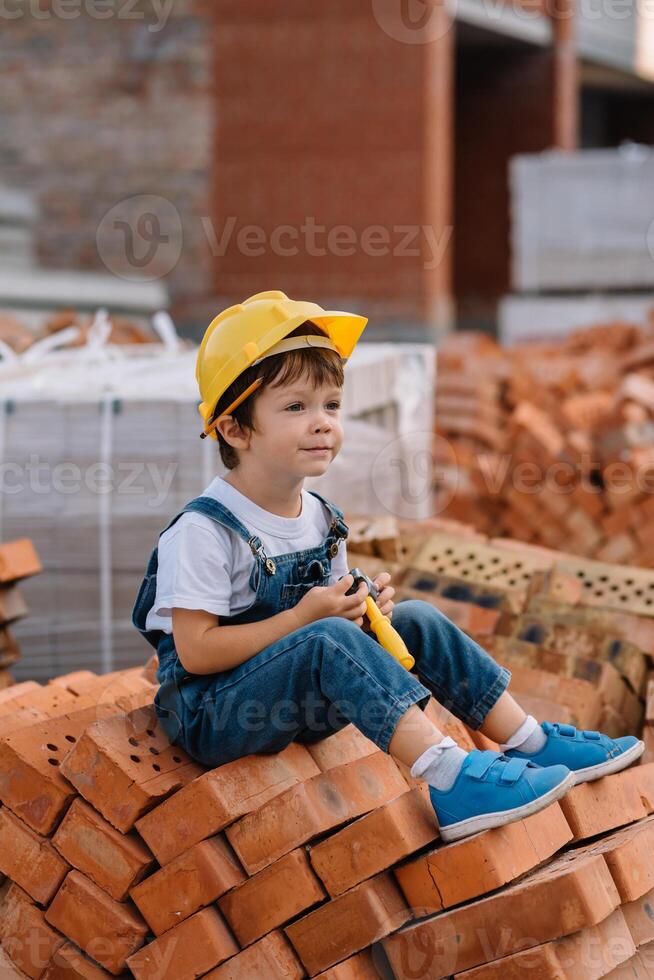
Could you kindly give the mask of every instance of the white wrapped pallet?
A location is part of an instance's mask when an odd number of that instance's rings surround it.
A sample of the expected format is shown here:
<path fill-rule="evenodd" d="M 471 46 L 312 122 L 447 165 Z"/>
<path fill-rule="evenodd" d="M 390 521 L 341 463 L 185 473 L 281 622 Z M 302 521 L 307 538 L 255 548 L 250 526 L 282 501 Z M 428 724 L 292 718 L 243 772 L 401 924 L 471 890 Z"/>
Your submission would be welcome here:
<path fill-rule="evenodd" d="M 510 162 L 512 285 L 515 292 L 580 290 L 651 289 L 654 285 L 654 147 L 626 144 L 616 149 L 583 150 L 576 152 L 551 151 L 515 156 Z"/>
<path fill-rule="evenodd" d="M 4 485 L 0 494 L 0 541 L 26 536 L 32 538 L 45 570 L 21 586 L 30 614 L 14 627 L 23 654 L 16 677 L 46 679 L 55 674 L 85 668 L 103 672 L 143 662 L 149 649 L 130 622 L 132 606 L 149 553 L 169 519 L 219 473 L 224 473 L 216 441 L 199 438 L 201 427 L 194 373 L 197 350 L 169 335 L 165 345 L 106 346 L 100 316 L 88 347 L 50 351 L 41 357 L 0 359 L 0 452 Z M 344 446 L 324 477 L 305 481 L 336 500 L 349 513 L 393 513 L 419 517 L 431 514 L 431 447 L 434 353 L 430 345 L 360 344 L 346 367 L 343 413 L 346 419 Z"/>

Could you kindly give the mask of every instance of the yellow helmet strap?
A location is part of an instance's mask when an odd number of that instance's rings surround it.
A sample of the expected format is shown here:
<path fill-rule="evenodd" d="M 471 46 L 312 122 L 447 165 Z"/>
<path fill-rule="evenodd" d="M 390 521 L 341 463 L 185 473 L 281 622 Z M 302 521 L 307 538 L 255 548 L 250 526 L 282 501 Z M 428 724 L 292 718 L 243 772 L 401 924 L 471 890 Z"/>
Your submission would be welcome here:
<path fill-rule="evenodd" d="M 272 347 L 263 355 L 254 361 L 250 366 L 258 364 L 267 357 L 297 349 L 318 348 L 328 349 L 340 354 L 337 348 L 328 336 L 307 335 L 283 339 Z M 258 378 L 249 386 L 226 408 L 224 412 L 205 427 L 200 437 L 205 438 L 209 435 L 222 419 L 228 416 L 255 390 L 262 384 L 263 378 Z M 342 356 L 342 360 L 345 364 L 347 359 Z"/>

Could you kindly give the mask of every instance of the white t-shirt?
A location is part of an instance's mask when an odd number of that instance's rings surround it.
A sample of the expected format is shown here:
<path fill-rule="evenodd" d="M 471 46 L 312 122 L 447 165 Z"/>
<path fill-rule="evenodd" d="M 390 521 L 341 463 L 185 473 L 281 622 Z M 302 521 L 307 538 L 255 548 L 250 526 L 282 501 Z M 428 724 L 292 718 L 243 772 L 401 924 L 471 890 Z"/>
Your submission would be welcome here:
<path fill-rule="evenodd" d="M 256 596 L 249 586 L 249 579 L 255 559 L 246 541 L 236 532 L 197 512 L 186 512 L 159 538 L 156 600 L 147 617 L 145 629 L 158 629 L 168 634 L 172 633 L 172 608 L 202 609 L 220 616 L 234 615 L 248 607 Z M 324 542 L 332 519 L 321 501 L 306 490 L 301 491 L 302 508 L 299 517 L 287 518 L 276 515 L 260 507 L 220 477 L 216 477 L 202 493 L 225 505 L 251 533 L 259 536 L 268 557 L 316 547 Z M 341 538 L 337 555 L 332 559 L 330 585 L 348 572 L 345 540 Z"/>

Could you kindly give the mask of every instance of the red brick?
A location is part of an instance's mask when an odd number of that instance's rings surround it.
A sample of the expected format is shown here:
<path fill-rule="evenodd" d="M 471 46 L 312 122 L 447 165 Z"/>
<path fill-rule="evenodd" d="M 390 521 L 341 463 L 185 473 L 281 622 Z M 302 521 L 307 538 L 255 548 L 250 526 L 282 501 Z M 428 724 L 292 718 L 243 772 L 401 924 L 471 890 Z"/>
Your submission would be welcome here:
<path fill-rule="evenodd" d="M 192 761 L 183 750 L 171 745 L 163 731 L 158 727 L 154 707 L 150 705 L 89 725 L 61 766 L 61 772 L 89 803 L 93 805 L 115 828 L 124 833 L 132 829 L 137 819 L 203 772 L 203 768 Z"/>
<path fill-rule="evenodd" d="M 56 952 L 44 975 L 42 980 L 104 980 L 111 977 L 110 973 L 88 959 L 76 947 L 66 942 Z"/>
<path fill-rule="evenodd" d="M 635 784 L 644 808 L 648 814 L 654 812 L 654 761 L 637 766 L 632 766 L 627 770 L 630 774 Z"/>
<path fill-rule="evenodd" d="M 78 695 L 84 686 L 97 677 L 95 673 L 89 670 L 80 670 L 65 674 L 59 675 L 49 680 L 47 684 L 63 688 L 73 694 Z"/>
<path fill-rule="evenodd" d="M 63 692 L 59 690 L 52 690 L 49 686 L 45 687 L 31 681 L 27 681 L 15 685 L 0 692 L 0 717 L 24 707 L 42 708 L 48 712 L 60 705 L 67 711 L 67 706 L 75 706 L 75 697 L 69 692 Z"/>
<path fill-rule="evenodd" d="M 0 811 L 0 870 L 20 886 L 40 905 L 47 905 L 50 901 L 70 869 L 67 863 L 54 848 L 48 839 L 37 834 L 15 815 L 3 807 Z"/>
<path fill-rule="evenodd" d="M 355 821 L 310 849 L 311 864 L 331 896 L 335 896 L 378 873 L 430 843 L 438 837 L 438 824 L 431 804 L 427 804 L 420 790 L 414 788 Z"/>
<path fill-rule="evenodd" d="M 378 752 L 380 748 L 353 725 L 349 724 L 339 731 L 306 747 L 320 771 L 325 771 Z"/>
<path fill-rule="evenodd" d="M 605 980 L 650 980 L 653 974 L 654 964 L 654 950 L 650 949 L 642 949 L 637 951 L 635 955 L 620 966 L 613 970 L 605 976 Z"/>
<path fill-rule="evenodd" d="M 445 735 L 452 737 L 465 751 L 470 751 L 476 747 L 471 732 L 462 721 L 441 705 L 435 698 L 431 697 L 424 710 L 425 716 Z"/>
<path fill-rule="evenodd" d="M 259 978 L 263 979 L 279 977 L 285 980 L 299 980 L 306 974 L 290 945 L 281 932 L 272 932 L 205 975 L 203 980 L 243 980 Z"/>
<path fill-rule="evenodd" d="M 48 835 L 59 821 L 77 792 L 62 775 L 61 762 L 72 744 L 81 736 L 87 726 L 97 719 L 97 708 L 91 707 L 25 728 L 0 740 L 0 799 L 39 834 Z M 106 707 L 101 710 L 112 710 Z"/>
<path fill-rule="evenodd" d="M 577 719 L 573 711 L 565 706 L 543 698 L 516 691 L 512 692 L 514 699 L 526 713 L 533 715 L 539 722 L 556 720 L 558 723 L 575 724 Z"/>
<path fill-rule="evenodd" d="M 558 804 L 554 804 L 522 820 L 476 834 L 460 841 L 439 847 L 394 870 L 395 877 L 409 905 L 416 915 L 430 914 L 490 892 L 515 879 L 541 864 L 571 840 L 572 834 Z"/>
<path fill-rule="evenodd" d="M 631 770 L 627 769 L 591 782 L 582 783 L 575 786 L 559 801 L 562 810 L 576 841 L 585 839 L 637 820 L 643 819 L 648 813 Z M 643 767 L 638 767 L 638 772 L 643 772 Z"/>
<path fill-rule="evenodd" d="M 641 737 L 645 744 L 645 749 L 643 754 L 641 757 L 641 765 L 647 765 L 654 762 L 654 725 L 648 725 L 650 724 L 644 726 L 641 733 Z"/>
<path fill-rule="evenodd" d="M 154 933 L 158 936 L 207 905 L 212 903 L 227 891 L 245 880 L 245 875 L 231 849 L 221 834 L 198 843 L 133 888 L 130 896 Z"/>
<path fill-rule="evenodd" d="M 137 822 L 137 829 L 155 855 L 160 864 L 164 865 L 199 841 L 216 834 L 234 820 L 260 807 L 273 797 L 306 778 L 320 772 L 305 747 L 293 742 L 284 751 L 274 754 L 252 754 L 205 773 Z"/>
<path fill-rule="evenodd" d="M 28 613 L 28 608 L 18 588 L 13 585 L 0 587 L 0 623 L 5 624 L 13 623 L 19 619 L 24 618 Z"/>
<path fill-rule="evenodd" d="M 391 757 L 382 751 L 374 755 L 322 773 L 288 789 L 226 829 L 226 835 L 249 874 L 255 874 L 284 854 L 314 837 L 357 817 L 389 801 L 407 790 L 407 785 Z"/>
<path fill-rule="evenodd" d="M 634 955 L 636 951 L 634 943 L 621 909 L 618 908 L 601 922 L 564 938 L 525 950 L 473 969 L 456 974 L 457 980 L 523 980 L 524 976 L 536 977 L 540 980 L 559 980 L 570 976 L 577 980 L 597 980 Z"/>
<path fill-rule="evenodd" d="M 379 940 L 405 923 L 411 914 L 391 876 L 386 871 L 379 875 L 360 884 L 285 928 L 285 932 L 310 975 L 330 967 L 339 961 Z"/>
<path fill-rule="evenodd" d="M 654 887 L 638 898 L 630 902 L 623 903 L 622 911 L 636 946 L 640 946 L 650 942 L 654 942 Z"/>
<path fill-rule="evenodd" d="M 471 904 L 440 913 L 384 939 L 383 944 L 397 980 L 426 976 L 434 980 L 572 933 L 600 922 L 620 905 L 620 897 L 602 855 L 592 855 L 571 863 L 566 867 L 553 872 L 548 868 L 534 872 L 527 879 Z"/>
<path fill-rule="evenodd" d="M 284 856 L 225 895 L 217 903 L 242 947 L 250 944 L 326 898 L 326 893 L 311 867 L 305 849 L 299 848 Z"/>
<path fill-rule="evenodd" d="M 31 538 L 23 538 L 0 544 L 0 582 L 4 585 L 40 573 L 43 569 Z"/>
<path fill-rule="evenodd" d="M 88 878 L 76 870 L 72 870 L 65 879 L 46 913 L 46 921 L 70 939 L 93 959 L 112 973 L 117 974 L 124 969 L 127 958 L 142 946 L 147 932 L 147 926 L 140 916 L 129 903 L 118 903 Z"/>
<path fill-rule="evenodd" d="M 163 976 L 179 980 L 193 980 L 237 953 L 239 949 L 218 912 L 212 907 L 201 910 L 140 950 L 129 958 L 128 965 L 136 980 L 160 980 Z"/>
<path fill-rule="evenodd" d="M 578 727 L 590 729 L 595 727 L 599 719 L 601 708 L 601 699 L 593 684 L 584 680 L 551 674 L 546 671 L 523 667 L 513 664 L 511 668 L 511 692 L 519 696 L 520 693 L 545 699 L 562 705 L 571 711 Z"/>
<path fill-rule="evenodd" d="M 7 881 L 0 888 L 0 943 L 15 965 L 34 980 L 39 980 L 57 948 L 64 942 L 64 938 L 47 924 L 43 913 L 20 887 L 14 883 Z"/>
<path fill-rule="evenodd" d="M 563 867 L 575 860 L 585 856 L 601 854 L 605 860 L 621 898 L 621 902 L 631 902 L 641 897 L 654 886 L 654 815 L 615 832 L 598 841 L 558 858 L 552 868 Z"/>
<path fill-rule="evenodd" d="M 116 830 L 96 811 L 81 799 L 76 798 L 53 836 L 52 843 L 69 864 L 82 872 L 117 901 L 124 901 L 128 896 L 130 889 L 149 873 L 155 863 L 153 856 L 142 840 L 135 832 L 125 835 Z"/>
<path fill-rule="evenodd" d="M 375 966 L 373 955 L 370 949 L 366 949 L 317 975 L 314 980 L 379 980 L 384 974 L 380 973 Z"/>
<path fill-rule="evenodd" d="M 3 980 L 23 980 L 27 975 L 15 965 L 6 952 L 0 946 L 0 977 Z"/>

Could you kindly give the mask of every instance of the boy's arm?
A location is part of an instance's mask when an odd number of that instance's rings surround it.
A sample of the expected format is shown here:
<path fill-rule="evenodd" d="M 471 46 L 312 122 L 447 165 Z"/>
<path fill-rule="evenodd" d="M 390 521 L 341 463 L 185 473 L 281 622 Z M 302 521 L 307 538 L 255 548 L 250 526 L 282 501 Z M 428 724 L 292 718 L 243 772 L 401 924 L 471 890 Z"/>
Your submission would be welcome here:
<path fill-rule="evenodd" d="M 296 606 L 260 621 L 247 624 L 219 626 L 219 616 L 202 610 L 193 610 L 177 607 L 172 608 L 172 624 L 176 650 L 183 667 L 191 674 L 209 674 L 228 670 L 246 661 L 270 644 L 306 624 Z"/>

